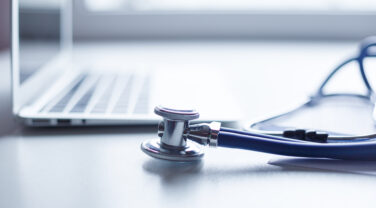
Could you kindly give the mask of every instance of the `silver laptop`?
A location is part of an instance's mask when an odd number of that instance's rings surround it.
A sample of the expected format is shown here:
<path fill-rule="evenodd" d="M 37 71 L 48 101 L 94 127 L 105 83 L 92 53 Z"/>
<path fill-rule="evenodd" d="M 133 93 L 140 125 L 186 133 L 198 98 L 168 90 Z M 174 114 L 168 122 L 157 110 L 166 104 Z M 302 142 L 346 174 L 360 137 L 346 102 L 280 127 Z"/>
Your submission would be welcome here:
<path fill-rule="evenodd" d="M 46 1 L 42 4 L 32 0 L 13 0 L 12 5 L 12 65 L 13 113 L 27 125 L 36 126 L 62 126 L 73 125 L 154 124 L 161 119 L 152 113 L 154 106 L 160 104 L 173 107 L 188 106 L 193 107 L 201 112 L 201 120 L 211 120 L 232 121 L 238 119 L 240 114 L 233 99 L 225 86 L 219 83 L 225 83 L 222 77 L 214 70 L 205 70 L 198 68 L 187 69 L 184 62 L 177 65 L 161 64 L 155 64 L 157 58 L 166 48 L 163 42 L 154 45 L 149 42 L 133 44 L 117 42 L 109 43 L 93 43 L 72 44 L 72 10 L 70 1 Z M 174 62 L 172 55 L 170 62 Z"/>

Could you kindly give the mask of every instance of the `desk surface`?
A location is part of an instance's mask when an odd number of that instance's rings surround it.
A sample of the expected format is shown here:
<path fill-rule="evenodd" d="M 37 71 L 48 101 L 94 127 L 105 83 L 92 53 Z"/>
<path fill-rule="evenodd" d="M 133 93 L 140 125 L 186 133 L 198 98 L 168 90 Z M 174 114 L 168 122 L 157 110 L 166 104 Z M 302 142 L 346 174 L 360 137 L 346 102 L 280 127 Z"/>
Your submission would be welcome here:
<path fill-rule="evenodd" d="M 140 151 L 140 144 L 142 140 L 156 137 L 155 127 L 132 127 L 32 129 L 23 127 L 11 121 L 9 90 L 8 53 L 0 53 L 1 84 L 1 108 L 0 167 L 0 207 L 65 207 L 202 207 L 334 207 L 375 207 L 376 178 L 372 176 L 304 169 L 283 168 L 267 164 L 269 160 L 279 156 L 247 151 L 220 148 L 214 149 L 207 149 L 205 158 L 201 163 L 187 164 L 178 164 L 151 159 Z M 338 61 L 355 51 L 356 43 L 291 43 L 265 44 L 267 50 L 260 50 L 261 43 L 234 44 L 235 49 L 241 49 L 237 55 L 245 60 L 250 50 L 255 57 L 249 56 L 249 62 L 234 65 L 243 67 L 242 74 L 248 67 L 247 76 L 234 75 L 230 78 L 240 80 L 233 87 L 238 100 L 242 105 L 245 117 L 262 115 L 287 103 L 294 97 L 306 96 Z M 290 81 L 286 74 L 295 73 L 294 81 Z M 246 78 L 252 77 L 253 81 L 248 83 Z M 258 97 L 257 102 L 249 96 Z M 280 98 L 279 104 L 272 101 Z M 280 57 L 271 61 L 269 57 Z M 290 89 L 294 94 L 288 93 Z"/>

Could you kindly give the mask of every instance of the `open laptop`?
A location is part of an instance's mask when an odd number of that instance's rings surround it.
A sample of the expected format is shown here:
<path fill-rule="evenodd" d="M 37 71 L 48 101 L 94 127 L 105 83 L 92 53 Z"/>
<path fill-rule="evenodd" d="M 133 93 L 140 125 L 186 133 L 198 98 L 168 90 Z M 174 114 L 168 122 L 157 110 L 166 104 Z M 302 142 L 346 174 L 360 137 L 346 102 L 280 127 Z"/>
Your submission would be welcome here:
<path fill-rule="evenodd" d="M 102 125 L 155 124 L 161 119 L 152 113 L 154 106 L 160 104 L 172 107 L 191 106 L 200 111 L 202 120 L 234 121 L 239 118 L 239 113 L 234 101 L 225 86 L 218 83 L 226 83 L 215 70 L 189 69 L 183 69 L 185 64 L 181 63 L 182 69 L 165 65 L 161 68 L 147 62 L 152 58 L 163 52 L 163 47 L 154 47 L 154 50 L 138 50 L 149 43 L 139 44 L 128 44 L 115 43 L 103 44 L 97 43 L 83 44 L 73 47 L 72 40 L 72 12 L 71 2 L 67 0 L 47 1 L 42 2 L 29 0 L 12 0 L 12 67 L 13 113 L 26 124 L 32 126 Z M 218 97 L 222 97 L 220 103 Z"/>

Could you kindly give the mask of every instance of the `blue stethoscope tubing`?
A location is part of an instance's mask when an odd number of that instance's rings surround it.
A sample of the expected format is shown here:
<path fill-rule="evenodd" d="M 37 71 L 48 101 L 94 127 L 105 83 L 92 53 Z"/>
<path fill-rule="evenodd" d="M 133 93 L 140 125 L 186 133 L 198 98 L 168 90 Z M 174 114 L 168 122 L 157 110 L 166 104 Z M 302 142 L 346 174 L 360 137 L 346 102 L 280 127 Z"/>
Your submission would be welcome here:
<path fill-rule="evenodd" d="M 243 131 L 222 127 L 219 132 L 217 143 L 219 147 L 223 147 L 250 150 L 281 155 L 300 157 L 325 158 L 351 160 L 376 160 L 376 134 L 353 136 L 329 136 L 329 139 L 339 139 L 341 142 L 325 143 L 321 143 L 309 141 L 305 141 L 283 137 L 283 132 L 276 132 L 260 131 L 256 130 L 252 131 L 252 127 L 256 125 L 294 112 L 300 108 L 318 101 L 322 98 L 330 96 L 345 95 L 363 98 L 375 103 L 375 94 L 370 84 L 364 69 L 364 59 L 367 57 L 376 57 L 376 53 L 372 53 L 370 50 L 371 47 L 376 46 L 376 36 L 367 38 L 362 41 L 360 51 L 357 57 L 346 60 L 333 70 L 320 86 L 316 94 L 306 103 L 294 110 L 249 125 L 248 131 Z M 326 85 L 339 70 L 349 63 L 354 61 L 358 63 L 361 75 L 364 83 L 367 89 L 367 95 L 347 94 L 324 94 L 323 90 Z M 362 138 L 361 142 L 356 139 Z"/>
<path fill-rule="evenodd" d="M 376 142 L 357 142 L 335 143 L 320 143 L 286 140 L 284 138 L 275 136 L 268 136 L 255 134 L 251 135 L 241 134 L 227 130 L 222 128 L 218 136 L 218 146 L 223 147 L 241 149 L 263 152 L 287 156 L 303 157 L 324 158 L 351 160 L 376 160 Z"/>

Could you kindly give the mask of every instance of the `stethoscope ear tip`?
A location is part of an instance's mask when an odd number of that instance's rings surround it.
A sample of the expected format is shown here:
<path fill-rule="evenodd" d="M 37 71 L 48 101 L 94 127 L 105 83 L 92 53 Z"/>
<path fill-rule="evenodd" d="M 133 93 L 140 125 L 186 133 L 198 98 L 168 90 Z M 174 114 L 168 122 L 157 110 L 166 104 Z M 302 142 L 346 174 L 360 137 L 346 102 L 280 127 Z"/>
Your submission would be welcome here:
<path fill-rule="evenodd" d="M 154 158 L 159 159 L 172 161 L 179 162 L 193 162 L 198 161 L 202 159 L 204 155 L 203 147 L 199 144 L 188 140 L 186 146 L 183 148 L 178 149 L 170 147 L 171 146 L 167 147 L 165 144 L 161 144 L 160 139 L 152 139 L 150 140 L 144 141 L 141 145 L 141 150 L 146 154 Z"/>

